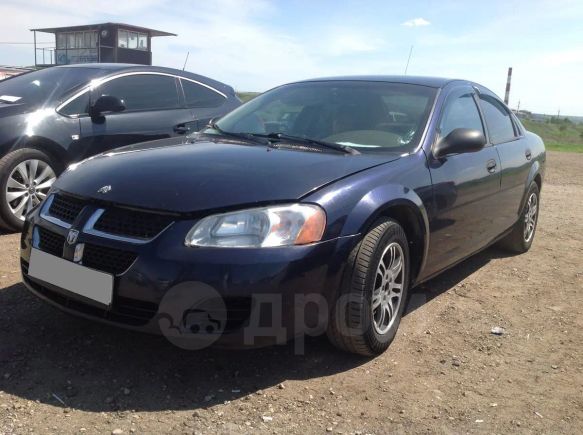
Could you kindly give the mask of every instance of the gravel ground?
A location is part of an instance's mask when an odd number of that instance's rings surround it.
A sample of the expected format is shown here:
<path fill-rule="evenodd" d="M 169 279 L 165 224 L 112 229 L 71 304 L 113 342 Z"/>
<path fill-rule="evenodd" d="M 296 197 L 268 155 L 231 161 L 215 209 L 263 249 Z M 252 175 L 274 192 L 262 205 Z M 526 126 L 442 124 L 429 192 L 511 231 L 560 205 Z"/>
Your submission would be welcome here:
<path fill-rule="evenodd" d="M 583 154 L 549 153 L 547 179 L 542 192 L 542 206 L 537 236 L 530 253 L 513 257 L 491 247 L 416 290 L 395 341 L 387 353 L 371 360 L 338 352 L 323 339 L 309 339 L 304 356 L 294 356 L 293 345 L 241 352 L 210 350 L 187 352 L 172 346 L 164 339 L 114 329 L 65 315 L 30 296 L 19 282 L 18 234 L 0 235 L 0 433 L 346 433 L 583 433 L 583 314 Z M 503 327 L 506 333 L 499 336 L 491 333 L 493 327 Z"/>

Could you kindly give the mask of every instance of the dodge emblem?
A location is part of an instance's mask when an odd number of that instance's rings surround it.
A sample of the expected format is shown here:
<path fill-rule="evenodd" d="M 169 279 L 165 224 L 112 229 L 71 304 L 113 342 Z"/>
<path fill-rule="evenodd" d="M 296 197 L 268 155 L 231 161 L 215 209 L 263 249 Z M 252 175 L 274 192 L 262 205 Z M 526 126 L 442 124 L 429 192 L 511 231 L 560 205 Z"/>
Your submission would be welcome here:
<path fill-rule="evenodd" d="M 111 185 L 106 185 L 97 190 L 97 193 L 100 193 L 105 194 L 111 191 L 112 188 Z"/>
<path fill-rule="evenodd" d="M 78 230 L 70 229 L 67 235 L 67 239 L 66 239 L 68 244 L 71 245 L 75 244 L 77 240 L 79 233 L 79 231 Z"/>

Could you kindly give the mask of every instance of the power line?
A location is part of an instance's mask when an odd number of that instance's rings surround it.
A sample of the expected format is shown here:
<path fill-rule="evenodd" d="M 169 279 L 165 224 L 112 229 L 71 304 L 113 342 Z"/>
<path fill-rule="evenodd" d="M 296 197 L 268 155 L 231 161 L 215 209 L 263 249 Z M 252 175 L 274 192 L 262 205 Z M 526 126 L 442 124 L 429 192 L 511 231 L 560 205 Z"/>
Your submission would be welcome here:
<path fill-rule="evenodd" d="M 0 41 L 0 44 L 5 45 L 33 45 L 36 43 L 32 42 L 14 42 Z M 37 40 L 36 45 L 43 44 L 54 44 L 54 41 L 50 42 L 42 42 L 38 41 Z"/>

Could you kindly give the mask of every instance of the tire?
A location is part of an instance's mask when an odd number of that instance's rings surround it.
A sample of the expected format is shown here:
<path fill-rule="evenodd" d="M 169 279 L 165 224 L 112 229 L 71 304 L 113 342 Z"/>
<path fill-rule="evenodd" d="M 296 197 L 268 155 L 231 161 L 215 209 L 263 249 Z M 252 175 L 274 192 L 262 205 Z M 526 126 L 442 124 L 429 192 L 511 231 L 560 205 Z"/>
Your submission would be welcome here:
<path fill-rule="evenodd" d="M 533 181 L 529 188 L 524 206 L 519 219 L 515 224 L 510 234 L 499 242 L 499 246 L 509 251 L 516 253 L 524 253 L 528 251 L 532 245 L 535 236 L 536 228 L 538 221 L 538 217 L 540 201 L 540 193 L 538 185 Z M 529 224 L 531 229 L 526 231 Z M 534 204 L 534 213 L 532 207 Z"/>
<path fill-rule="evenodd" d="M 22 148 L 6 154 L 0 161 L 0 226 L 9 230 L 21 231 L 26 213 L 46 197 L 49 189 L 59 171 L 60 165 L 44 152 L 33 148 Z M 30 183 L 31 177 L 34 182 Z"/>
<path fill-rule="evenodd" d="M 332 344 L 345 351 L 368 356 L 381 354 L 388 348 L 395 336 L 406 304 L 409 282 L 409 252 L 407 238 L 401 226 L 392 219 L 384 218 L 375 222 L 372 228 L 350 255 L 339 294 L 334 307 L 332 309 L 327 331 L 327 335 Z M 385 266 L 385 270 L 396 264 L 397 256 L 401 256 L 401 267 L 399 272 L 388 277 L 381 267 L 381 261 Z M 393 313 L 381 323 L 380 312 L 389 303 Z M 374 289 L 385 288 L 393 289 L 384 293 L 386 299 L 380 298 L 382 292 Z M 373 300 L 377 306 L 380 300 L 380 305 L 373 309 Z M 389 313 L 385 310 L 385 316 Z"/>

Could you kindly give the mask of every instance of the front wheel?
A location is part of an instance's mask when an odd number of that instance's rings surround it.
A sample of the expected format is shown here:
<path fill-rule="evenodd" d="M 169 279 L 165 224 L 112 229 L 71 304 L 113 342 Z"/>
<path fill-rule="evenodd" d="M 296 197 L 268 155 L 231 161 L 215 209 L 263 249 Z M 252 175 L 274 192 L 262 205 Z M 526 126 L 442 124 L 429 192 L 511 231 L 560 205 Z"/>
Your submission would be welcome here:
<path fill-rule="evenodd" d="M 46 197 L 51 186 L 56 179 L 56 164 L 50 157 L 40 150 L 29 148 L 24 148 L 12 152 L 4 156 L 0 161 L 0 225 L 11 230 L 21 230 L 26 214 Z"/>
<path fill-rule="evenodd" d="M 332 310 L 327 334 L 331 342 L 340 349 L 363 355 L 376 355 L 385 351 L 395 337 L 405 306 L 409 282 L 409 252 L 407 238 L 401 226 L 394 220 L 385 218 L 376 222 L 350 256 L 348 269 L 343 280 L 342 289 Z"/>
<path fill-rule="evenodd" d="M 519 219 L 514 226 L 511 233 L 500 241 L 500 246 L 512 252 L 521 253 L 527 252 L 530 248 L 533 242 L 538 221 L 539 206 L 540 200 L 540 192 L 537 184 L 534 181 L 529 188 L 524 206 Z"/>

